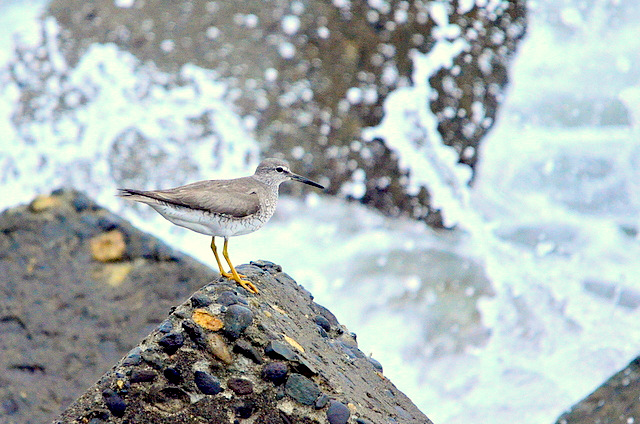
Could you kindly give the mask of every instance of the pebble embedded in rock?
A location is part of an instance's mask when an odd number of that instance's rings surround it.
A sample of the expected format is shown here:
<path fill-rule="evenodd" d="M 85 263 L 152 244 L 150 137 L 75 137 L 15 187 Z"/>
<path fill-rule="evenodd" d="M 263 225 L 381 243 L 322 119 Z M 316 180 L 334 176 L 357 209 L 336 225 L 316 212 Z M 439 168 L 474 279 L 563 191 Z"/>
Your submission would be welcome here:
<path fill-rule="evenodd" d="M 257 349 L 253 347 L 250 343 L 245 340 L 239 339 L 233 347 L 233 351 L 241 354 L 255 362 L 257 364 L 262 364 L 264 361 L 261 356 Z"/>
<path fill-rule="evenodd" d="M 158 343 L 163 349 L 167 354 L 172 355 L 184 344 L 184 336 L 180 333 L 170 333 L 159 339 Z"/>
<path fill-rule="evenodd" d="M 175 368 L 170 367 L 165 369 L 163 373 L 165 377 L 170 383 L 174 384 L 178 384 L 182 381 L 182 377 L 180 371 Z"/>
<path fill-rule="evenodd" d="M 378 361 L 372 357 L 367 357 L 367 359 L 374 367 L 378 372 L 383 373 L 383 368 L 379 361 Z"/>
<path fill-rule="evenodd" d="M 153 381 L 156 378 L 157 374 L 155 371 L 146 369 L 134 369 L 131 374 L 129 379 L 131 383 L 136 383 Z"/>
<path fill-rule="evenodd" d="M 203 308 L 199 308 L 194 310 L 192 316 L 192 320 L 201 327 L 211 331 L 216 331 L 220 330 L 224 326 L 223 322 L 216 316 L 212 315 L 209 311 Z"/>
<path fill-rule="evenodd" d="M 124 236 L 122 232 L 117 230 L 113 230 L 95 236 L 89 240 L 92 257 L 96 260 L 102 262 L 108 262 L 117 261 L 123 259 L 126 249 L 126 244 Z"/>
<path fill-rule="evenodd" d="M 255 405 L 251 402 L 243 402 L 245 403 L 237 404 L 235 407 L 235 413 L 236 417 L 244 419 L 250 418 L 253 413 Z"/>
<path fill-rule="evenodd" d="M 207 335 L 207 339 L 209 343 L 209 348 L 215 357 L 227 364 L 233 364 L 233 358 L 228 348 L 224 338 L 220 335 L 216 333 L 212 333 Z"/>
<path fill-rule="evenodd" d="M 286 363 L 280 362 L 272 362 L 264 366 L 262 373 L 262 378 L 265 380 L 270 381 L 277 385 L 279 385 L 285 382 L 288 372 L 288 367 Z"/>
<path fill-rule="evenodd" d="M 224 317 L 224 332 L 231 338 L 235 339 L 239 338 L 242 333 L 251 323 L 253 319 L 253 313 L 249 308 L 236 304 L 235 304 L 228 307 Z"/>
<path fill-rule="evenodd" d="M 190 298 L 191 304 L 193 308 L 200 308 L 205 307 L 209 305 L 213 302 L 211 298 L 203 293 L 197 292 Z"/>
<path fill-rule="evenodd" d="M 331 400 L 326 414 L 328 420 L 330 424 L 346 424 L 350 416 L 350 411 L 348 407 L 340 402 Z"/>
<path fill-rule="evenodd" d="M 315 410 L 316 409 L 321 409 L 323 408 L 329 403 L 330 399 L 327 395 L 323 393 L 318 397 L 314 403 Z"/>
<path fill-rule="evenodd" d="M 165 319 L 158 327 L 158 331 L 164 333 L 169 333 L 173 329 L 173 325 L 171 321 L 169 319 Z"/>
<path fill-rule="evenodd" d="M 102 393 L 103 398 L 107 407 L 112 414 L 117 417 L 122 417 L 126 409 L 127 405 L 120 395 L 119 395 L 111 389 L 104 389 Z"/>
<path fill-rule="evenodd" d="M 182 324 L 182 327 L 192 341 L 199 347 L 203 349 L 207 349 L 208 345 L 207 341 L 201 329 L 194 322 L 189 320 L 185 320 Z"/>
<path fill-rule="evenodd" d="M 228 306 L 239 303 L 239 299 L 237 295 L 231 291 L 224 291 L 219 294 L 215 302 L 224 306 Z"/>
<path fill-rule="evenodd" d="M 251 381 L 244 379 L 238 378 L 234 378 L 227 381 L 227 385 L 235 394 L 240 395 L 245 395 L 253 393 L 253 385 Z"/>
<path fill-rule="evenodd" d="M 300 403 L 307 405 L 313 405 L 316 399 L 317 399 L 321 392 L 316 383 L 300 374 L 294 373 L 288 377 L 285 386 L 285 393 Z"/>
<path fill-rule="evenodd" d="M 316 315 L 314 318 L 314 322 L 320 327 L 327 332 L 330 332 L 331 328 L 331 325 L 329 321 L 324 317 L 320 315 Z"/>
<path fill-rule="evenodd" d="M 223 390 L 219 381 L 217 378 L 206 372 L 202 371 L 195 371 L 194 376 L 194 380 L 196 385 L 200 391 L 204 394 L 215 395 L 223 391 Z"/>
<path fill-rule="evenodd" d="M 274 359 L 297 360 L 298 356 L 295 352 L 282 342 L 275 340 L 277 341 L 271 341 L 265 348 L 265 354 L 270 357 Z"/>

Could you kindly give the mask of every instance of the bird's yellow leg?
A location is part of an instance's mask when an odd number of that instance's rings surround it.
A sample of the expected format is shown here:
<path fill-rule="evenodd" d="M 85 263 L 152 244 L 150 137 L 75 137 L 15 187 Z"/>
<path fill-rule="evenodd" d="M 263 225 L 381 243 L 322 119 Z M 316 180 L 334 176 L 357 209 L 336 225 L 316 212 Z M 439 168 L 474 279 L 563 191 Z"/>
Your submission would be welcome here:
<path fill-rule="evenodd" d="M 225 237 L 224 240 L 223 251 L 223 255 L 230 267 L 233 276 L 232 277 L 235 281 L 243 287 L 250 292 L 256 294 L 260 292 L 255 285 L 249 281 L 243 279 L 240 277 L 246 278 L 246 276 L 237 273 L 234 266 L 232 264 L 228 255 L 228 238 Z"/>
<path fill-rule="evenodd" d="M 215 244 L 215 237 L 212 237 L 211 246 L 211 248 L 214 254 L 221 275 L 227 278 L 233 278 L 233 274 L 225 272 L 222 264 L 219 258 L 219 256 L 217 252 L 217 248 Z"/>

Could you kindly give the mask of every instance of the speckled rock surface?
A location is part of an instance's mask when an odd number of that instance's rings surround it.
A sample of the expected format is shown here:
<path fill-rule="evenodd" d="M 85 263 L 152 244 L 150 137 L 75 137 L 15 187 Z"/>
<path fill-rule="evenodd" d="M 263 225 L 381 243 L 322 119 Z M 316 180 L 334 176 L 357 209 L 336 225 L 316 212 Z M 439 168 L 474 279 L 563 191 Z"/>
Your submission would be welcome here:
<path fill-rule="evenodd" d="M 0 424 L 20 424 L 49 422 L 153 329 L 165 319 L 171 307 L 183 301 L 204 284 L 218 275 L 212 269 L 172 249 L 100 207 L 83 194 L 60 191 L 51 196 L 40 196 L 28 205 L 12 208 L 0 214 Z M 152 378 L 141 369 L 131 377 L 143 385 Z M 143 352 L 128 358 L 132 363 L 141 362 L 147 353 Z M 117 408 L 118 399 L 107 393 L 105 397 Z M 167 345 L 169 350 L 177 346 L 179 340 L 175 338 Z"/>
<path fill-rule="evenodd" d="M 326 309 L 316 304 L 308 292 L 301 287 L 277 265 L 266 261 L 257 261 L 237 268 L 261 289 L 259 295 L 250 294 L 230 280 L 221 278 L 205 286 L 173 311 L 166 320 L 65 411 L 55 423 L 193 423 L 197 422 L 218 423 L 249 422 L 278 424 L 370 422 L 375 423 L 431 423 L 411 401 L 383 376 L 358 348 L 349 331 Z M 213 317 L 218 317 L 225 325 L 213 331 L 197 324 L 193 317 L 202 315 L 203 309 Z M 211 339 L 219 339 L 232 359 L 226 363 L 215 352 Z M 167 352 L 165 340 L 172 334 L 181 335 L 185 343 Z M 342 338 L 350 342 L 335 343 Z M 347 348 L 352 354 L 344 354 Z"/>
<path fill-rule="evenodd" d="M 630 424 L 638 421 L 640 414 L 640 357 L 638 357 L 625 368 L 614 375 L 610 378 L 591 394 L 575 405 L 568 411 L 559 417 L 556 424 Z"/>
<path fill-rule="evenodd" d="M 318 1 L 150 0 L 130 2 L 130 6 L 119 7 L 118 2 L 97 0 L 51 0 L 48 10 L 62 28 L 59 41 L 66 61 L 74 67 L 93 44 L 113 43 L 144 62 L 150 62 L 171 76 L 159 78 L 162 86 L 187 86 L 193 83 L 179 75 L 180 68 L 187 63 L 215 71 L 217 78 L 229 86 L 227 100 L 252 125 L 264 156 L 282 152 L 299 172 L 327 185 L 330 193 L 351 196 L 391 214 L 407 213 L 437 226 L 443 223 L 438 211 L 432 208 L 428 182 L 420 180 L 418 189 L 410 189 L 411 173 L 402 166 L 404 154 L 422 155 L 426 165 L 430 150 L 419 150 L 421 145 L 441 142 L 452 147 L 452 153 L 472 169 L 478 160 L 478 145 L 494 123 L 506 88 L 510 60 L 526 30 L 526 0 L 501 0 L 489 2 L 429 1 Z M 414 84 L 411 50 L 429 54 L 437 44 L 462 46 L 451 60 L 438 64 L 440 56 L 435 53 L 433 73 L 428 82 L 434 91 L 424 98 L 424 108 L 433 114 L 439 137 L 429 141 L 429 131 L 422 126 L 413 129 L 415 149 L 405 153 L 382 137 L 364 137 L 362 129 L 378 125 L 385 115 L 383 104 L 392 91 Z M 152 149 L 145 155 L 145 146 L 152 146 L 142 130 L 126 128 L 109 158 L 121 186 L 128 186 L 126 179 L 142 165 L 140 157 L 157 156 Z M 19 81 L 24 89 L 21 120 L 31 121 L 30 111 L 39 107 L 40 89 L 57 82 L 66 88 L 59 92 L 78 91 L 88 100 L 92 94 L 82 87 L 68 87 L 64 74 L 56 80 L 55 67 L 42 66 L 42 82 Z M 193 119 L 200 127 L 191 137 L 205 137 L 215 130 L 215 119 L 205 112 Z M 354 180 L 364 182 L 364 190 L 343 192 Z M 63 95 L 58 103 L 60 108 L 67 106 Z"/>

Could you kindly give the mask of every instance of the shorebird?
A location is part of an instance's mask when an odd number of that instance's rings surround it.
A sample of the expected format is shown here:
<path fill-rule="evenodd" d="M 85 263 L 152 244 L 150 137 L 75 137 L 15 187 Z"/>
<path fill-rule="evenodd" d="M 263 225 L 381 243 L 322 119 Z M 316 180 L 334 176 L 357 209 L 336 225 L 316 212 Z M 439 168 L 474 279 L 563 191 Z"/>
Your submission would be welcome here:
<path fill-rule="evenodd" d="M 228 237 L 248 234 L 261 228 L 272 216 L 275 211 L 278 199 L 279 184 L 289 180 L 298 181 L 322 189 L 322 185 L 289 171 L 289 163 L 282 159 L 270 158 L 262 161 L 252 176 L 226 180 L 210 180 L 197 182 L 174 188 L 162 190 L 145 191 L 133 189 L 119 189 L 118 196 L 131 200 L 147 204 L 172 223 L 212 237 L 211 246 L 221 275 L 234 280 L 248 291 L 256 294 L 260 291 L 251 281 L 243 280 L 247 277 L 237 272 L 228 255 Z M 219 257 L 215 243 L 215 237 L 224 237 L 223 255 L 230 268 L 230 273 L 225 272 Z"/>

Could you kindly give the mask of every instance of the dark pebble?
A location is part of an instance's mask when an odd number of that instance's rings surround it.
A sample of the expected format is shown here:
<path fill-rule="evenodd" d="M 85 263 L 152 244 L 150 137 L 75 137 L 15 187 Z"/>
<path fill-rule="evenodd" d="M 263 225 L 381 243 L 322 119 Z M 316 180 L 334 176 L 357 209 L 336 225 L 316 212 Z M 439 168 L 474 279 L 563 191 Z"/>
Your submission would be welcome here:
<path fill-rule="evenodd" d="M 141 351 L 139 347 L 135 347 L 137 348 L 132 349 L 129 353 L 124 359 L 122 363 L 125 366 L 132 366 L 139 365 L 142 361 Z"/>
<path fill-rule="evenodd" d="M 319 333 L 323 338 L 327 338 L 329 337 L 326 331 L 322 328 L 318 326 L 317 328 Z"/>
<path fill-rule="evenodd" d="M 316 409 L 321 409 L 323 408 L 328 404 L 330 399 L 327 395 L 323 393 L 318 397 L 314 403 L 315 410 Z"/>
<path fill-rule="evenodd" d="M 173 325 L 171 321 L 167 319 L 168 320 L 164 320 L 158 327 L 158 331 L 164 333 L 169 333 L 172 331 L 173 327 Z"/>
<path fill-rule="evenodd" d="M 216 303 L 226 306 L 228 306 L 239 303 L 239 299 L 238 297 L 234 292 L 230 291 L 222 291 L 224 292 L 220 293 L 216 300 Z"/>
<path fill-rule="evenodd" d="M 337 319 L 333 313 L 328 309 L 316 303 L 312 303 L 312 307 L 317 314 L 320 315 L 326 319 L 327 319 L 331 326 L 339 327 L 337 328 L 340 329 L 338 320 Z"/>
<path fill-rule="evenodd" d="M 182 326 L 185 332 L 189 337 L 199 348 L 204 349 L 208 349 L 208 343 L 202 331 L 199 326 L 192 321 L 188 320 L 184 320 Z"/>
<path fill-rule="evenodd" d="M 182 377 L 180 371 L 175 368 L 169 367 L 169 368 L 164 369 L 163 374 L 168 381 L 173 384 L 177 384 L 181 383 L 182 379 Z"/>
<path fill-rule="evenodd" d="M 253 313 L 249 308 L 235 304 L 229 306 L 224 317 L 224 331 L 226 335 L 233 339 L 237 339 L 251 323 L 253 319 Z"/>
<path fill-rule="evenodd" d="M 367 357 L 367 359 L 374 367 L 378 372 L 383 373 L 383 368 L 379 361 L 378 361 L 372 357 Z"/>
<path fill-rule="evenodd" d="M 350 416 L 350 411 L 347 406 L 337 401 L 331 400 L 329 406 L 327 410 L 327 418 L 330 424 L 346 424 Z"/>
<path fill-rule="evenodd" d="M 296 360 L 298 357 L 296 353 L 286 345 L 282 342 L 278 341 L 271 341 L 265 348 L 265 354 L 270 357 L 274 359 Z"/>
<path fill-rule="evenodd" d="M 227 385 L 235 394 L 240 395 L 247 395 L 253 393 L 253 385 L 251 381 L 244 379 L 238 378 L 234 378 L 227 381 Z"/>
<path fill-rule="evenodd" d="M 267 381 L 270 381 L 275 384 L 279 385 L 285 382 L 288 372 L 288 367 L 286 363 L 280 362 L 272 362 L 264 366 L 262 373 L 262 378 Z"/>
<path fill-rule="evenodd" d="M 278 386 L 276 392 L 276 400 L 283 400 L 286 395 L 284 385 L 280 386 Z"/>
<path fill-rule="evenodd" d="M 194 380 L 196 385 L 200 391 L 204 394 L 215 395 L 222 392 L 221 384 L 217 378 L 206 372 L 202 371 L 196 371 L 194 374 Z"/>
<path fill-rule="evenodd" d="M 169 333 L 161 338 L 158 343 L 163 349 L 167 354 L 172 355 L 184 344 L 184 336 L 180 333 Z"/>
<path fill-rule="evenodd" d="M 300 403 L 307 405 L 313 405 L 316 399 L 317 399 L 321 392 L 316 383 L 300 374 L 294 373 L 289 376 L 285 385 L 285 393 Z"/>
<path fill-rule="evenodd" d="M 99 207 L 90 199 L 82 193 L 77 193 L 73 199 L 72 204 L 77 212 L 82 212 L 86 210 L 97 210 Z"/>
<path fill-rule="evenodd" d="M 147 382 L 155 380 L 157 374 L 154 370 L 140 369 L 134 369 L 131 373 L 129 380 L 132 384 L 133 383 Z"/>
<path fill-rule="evenodd" d="M 234 346 L 233 351 L 241 354 L 250 359 L 257 364 L 262 364 L 264 361 L 258 350 L 255 348 L 248 342 L 241 339 L 236 342 Z"/>
<path fill-rule="evenodd" d="M 123 399 L 116 393 L 110 389 L 105 389 L 102 393 L 103 398 L 107 407 L 112 414 L 117 417 L 122 417 L 126 409 L 127 405 Z"/>
<path fill-rule="evenodd" d="M 311 376 L 317 375 L 317 371 L 304 357 L 299 357 L 293 362 L 292 366 L 295 371 L 308 377 L 313 377 Z"/>
<path fill-rule="evenodd" d="M 208 296 L 207 296 L 202 293 L 196 293 L 191 297 L 190 301 L 193 308 L 198 308 L 205 307 L 213 303 L 212 299 Z"/>
<path fill-rule="evenodd" d="M 324 317 L 320 315 L 316 315 L 314 318 L 314 321 L 316 324 L 327 332 L 330 332 L 331 328 L 331 325 L 329 321 Z"/>
<path fill-rule="evenodd" d="M 141 354 L 142 359 L 147 363 L 157 368 L 162 367 L 164 362 L 164 355 L 157 351 L 153 349 L 145 349 Z"/>
<path fill-rule="evenodd" d="M 250 418 L 253 413 L 254 409 L 254 404 L 251 402 L 245 402 L 243 403 L 237 404 L 235 407 L 235 416 L 239 418 L 245 419 Z"/>
<path fill-rule="evenodd" d="M 356 418 L 356 423 L 359 424 L 373 424 L 370 421 L 363 418 Z"/>
<path fill-rule="evenodd" d="M 98 227 L 105 232 L 120 228 L 120 223 L 116 218 L 112 216 L 107 216 L 109 217 L 100 217 L 97 222 Z"/>

